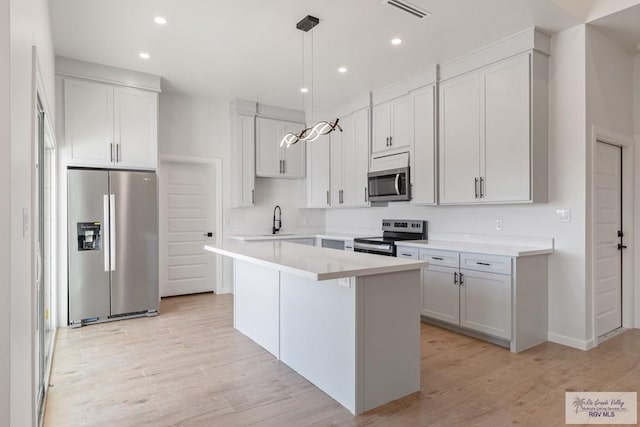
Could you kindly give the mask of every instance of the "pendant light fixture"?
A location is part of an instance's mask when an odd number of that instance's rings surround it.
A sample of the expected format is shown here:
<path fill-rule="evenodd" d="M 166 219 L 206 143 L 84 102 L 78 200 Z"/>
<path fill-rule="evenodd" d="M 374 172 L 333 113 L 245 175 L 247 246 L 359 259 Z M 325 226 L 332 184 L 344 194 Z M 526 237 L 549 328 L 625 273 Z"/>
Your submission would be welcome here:
<path fill-rule="evenodd" d="M 329 134 L 337 129 L 342 132 L 342 129 L 338 123 L 340 119 L 336 119 L 334 122 L 320 121 L 313 126 L 302 129 L 300 133 L 295 133 L 291 132 L 286 134 L 281 141 L 280 146 L 285 146 L 289 147 L 300 141 L 314 141 L 321 136 Z M 318 18 L 308 15 L 296 24 L 296 28 L 306 33 L 313 29 L 319 22 Z M 314 108 L 313 99 L 314 101 L 313 78 L 313 34 L 312 32 L 311 49 L 311 111 L 313 112 Z M 302 94 L 309 92 L 304 83 L 304 33 L 303 35 L 303 50 L 302 54 L 303 60 L 303 86 L 301 89 Z"/>

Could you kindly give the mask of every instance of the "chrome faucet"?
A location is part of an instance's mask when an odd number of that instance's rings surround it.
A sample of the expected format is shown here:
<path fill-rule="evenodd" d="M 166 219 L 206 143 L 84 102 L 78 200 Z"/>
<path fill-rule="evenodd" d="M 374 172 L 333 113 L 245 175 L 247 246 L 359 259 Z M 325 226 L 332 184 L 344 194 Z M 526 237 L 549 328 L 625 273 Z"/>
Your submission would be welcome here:
<path fill-rule="evenodd" d="M 279 205 L 276 205 L 274 209 L 273 217 L 273 221 L 272 234 L 275 234 L 274 235 L 279 232 L 282 227 L 282 214 L 281 209 Z M 278 211 L 279 215 L 278 214 L 278 219 L 276 219 L 276 210 Z M 276 221 L 278 222 L 278 226 L 276 228 Z"/>

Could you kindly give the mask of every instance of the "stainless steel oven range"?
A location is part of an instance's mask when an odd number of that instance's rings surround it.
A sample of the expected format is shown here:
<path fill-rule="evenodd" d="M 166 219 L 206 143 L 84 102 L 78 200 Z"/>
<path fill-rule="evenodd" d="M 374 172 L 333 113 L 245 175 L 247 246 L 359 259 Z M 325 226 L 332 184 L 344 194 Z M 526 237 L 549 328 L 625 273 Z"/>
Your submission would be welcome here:
<path fill-rule="evenodd" d="M 396 256 L 396 251 L 395 242 L 399 241 L 416 240 L 426 240 L 428 236 L 427 231 L 427 221 L 421 220 L 394 220 L 384 219 L 382 223 L 383 236 L 379 237 L 354 238 L 354 251 L 390 256 Z"/>

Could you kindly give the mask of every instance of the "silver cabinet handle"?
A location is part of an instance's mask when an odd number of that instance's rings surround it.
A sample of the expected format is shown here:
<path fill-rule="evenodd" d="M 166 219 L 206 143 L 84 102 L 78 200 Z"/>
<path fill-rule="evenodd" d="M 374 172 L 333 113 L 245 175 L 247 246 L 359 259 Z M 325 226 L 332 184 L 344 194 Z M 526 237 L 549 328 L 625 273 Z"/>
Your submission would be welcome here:
<path fill-rule="evenodd" d="M 392 146 L 393 144 L 393 140 L 391 135 L 389 138 L 389 145 Z"/>
<path fill-rule="evenodd" d="M 484 178 L 482 177 L 480 177 L 480 198 L 484 198 Z"/>
<path fill-rule="evenodd" d="M 110 161 L 113 162 L 114 160 L 114 144 L 112 143 L 110 143 Z"/>
<path fill-rule="evenodd" d="M 459 282 L 460 285 L 464 285 L 464 275 L 461 271 L 459 277 L 460 277 Z"/>
<path fill-rule="evenodd" d="M 490 266 L 491 266 L 491 264 L 486 262 L 478 262 L 480 261 L 476 262 L 477 265 Z"/>
<path fill-rule="evenodd" d="M 254 204 L 255 202 L 255 191 L 253 188 L 251 191 L 251 203 Z"/>
<path fill-rule="evenodd" d="M 110 216 L 109 202 L 110 198 L 106 193 L 103 197 L 103 224 L 102 237 L 104 256 L 104 271 L 109 271 L 109 263 L 111 254 L 110 251 L 110 232 L 109 228 Z"/>
<path fill-rule="evenodd" d="M 330 205 L 330 192 L 328 189 L 326 192 L 326 204 L 329 205 Z"/>
<path fill-rule="evenodd" d="M 386 146 L 388 147 L 390 145 L 389 141 L 389 137 L 386 137 Z"/>
<path fill-rule="evenodd" d="M 395 190 L 397 195 L 401 195 L 399 186 L 400 174 L 396 174 L 395 181 Z"/>
<path fill-rule="evenodd" d="M 286 160 L 283 160 L 283 173 L 286 174 Z"/>
<path fill-rule="evenodd" d="M 120 143 L 116 144 L 116 160 L 117 162 L 121 162 L 121 155 L 120 144 L 118 144 Z"/>
<path fill-rule="evenodd" d="M 116 229 L 115 206 L 115 195 L 111 194 L 109 196 L 109 212 L 110 244 L 110 267 L 111 271 L 116 271 Z"/>
<path fill-rule="evenodd" d="M 366 186 L 364 188 L 364 199 L 365 203 L 368 202 L 368 190 Z"/>
<path fill-rule="evenodd" d="M 442 261 L 445 260 L 441 257 L 432 257 L 434 256 L 430 257 L 435 260 L 438 260 Z"/>
<path fill-rule="evenodd" d="M 457 277 L 458 273 L 456 272 L 454 272 L 454 282 L 452 283 L 457 284 L 458 282 Z"/>
<path fill-rule="evenodd" d="M 479 197 L 478 194 L 478 177 L 474 178 L 475 197 L 477 199 Z"/>

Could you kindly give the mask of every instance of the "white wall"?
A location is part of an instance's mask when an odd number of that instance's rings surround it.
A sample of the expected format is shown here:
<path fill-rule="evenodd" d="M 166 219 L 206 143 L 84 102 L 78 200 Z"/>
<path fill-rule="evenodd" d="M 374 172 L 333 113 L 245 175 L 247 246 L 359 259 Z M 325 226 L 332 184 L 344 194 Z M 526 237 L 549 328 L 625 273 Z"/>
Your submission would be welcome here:
<path fill-rule="evenodd" d="M 11 170 L 10 105 L 10 79 L 9 0 L 0 0 L 0 235 L 2 239 L 0 243 L 0 426 L 9 426 L 10 390 L 10 384 L 11 330 L 10 326 L 11 312 L 11 242 L 9 237 L 11 230 L 10 214 L 11 200 Z"/>
<path fill-rule="evenodd" d="M 640 54 L 636 54 L 633 59 L 634 105 L 633 111 L 634 117 L 635 151 L 635 164 L 634 171 L 640 170 Z M 635 257 L 634 266 L 640 266 L 640 173 L 636 172 L 635 177 L 635 204 L 634 208 L 635 228 L 635 236 L 634 241 L 636 250 L 634 252 Z M 640 271 L 635 272 L 635 327 L 640 329 Z"/>
<path fill-rule="evenodd" d="M 552 0 L 557 4 L 575 16 L 579 18 L 584 22 L 590 22 L 600 18 L 630 7 L 639 3 L 639 0 Z"/>
<path fill-rule="evenodd" d="M 555 237 L 555 252 L 549 259 L 549 321 L 550 339 L 582 347 L 586 339 L 585 318 L 585 73 L 585 26 L 578 26 L 555 35 L 551 38 L 552 54 L 550 59 L 549 164 L 550 184 L 548 204 L 517 206 L 500 206 L 420 207 L 403 204 L 391 204 L 386 208 L 353 209 L 349 210 L 327 210 L 327 229 L 338 231 L 358 231 L 380 234 L 381 218 L 386 217 L 425 219 L 429 221 L 429 229 L 434 232 L 518 235 L 548 237 Z M 557 222 L 555 212 L 556 208 L 571 209 L 572 223 Z M 498 217 L 504 220 L 504 232 L 495 232 L 495 221 Z"/>
<path fill-rule="evenodd" d="M 640 134 L 640 54 L 636 54 L 633 59 L 633 64 L 634 98 L 634 134 Z"/>
<path fill-rule="evenodd" d="M 10 425 L 15 426 L 28 426 L 34 423 L 34 339 L 34 323 L 35 313 L 32 274 L 32 223 L 28 233 L 23 236 L 23 209 L 32 212 L 33 136 L 34 123 L 33 116 L 32 46 L 38 47 L 46 97 L 52 102 L 54 95 L 54 58 L 48 11 L 48 2 L 44 0 L 10 0 L 11 114 L 11 266 L 11 337 L 10 341 L 11 361 L 11 394 Z"/>
<path fill-rule="evenodd" d="M 159 149 L 160 155 L 165 154 L 221 158 L 223 162 L 223 235 L 271 232 L 273 209 L 276 204 L 282 207 L 283 230 L 312 231 L 324 229 L 324 211 L 300 209 L 304 195 L 304 180 L 269 179 L 261 178 L 256 179 L 255 196 L 255 207 L 234 209 L 230 208 L 230 169 L 231 160 L 229 98 L 198 98 L 162 92 L 160 96 Z M 225 287 L 231 282 L 231 267 L 227 260 L 224 271 L 224 283 Z"/>
<path fill-rule="evenodd" d="M 633 132 L 633 62 L 631 54 L 610 38 L 588 24 L 586 30 L 587 120 L 587 224 L 592 224 L 592 202 L 591 198 L 594 127 L 631 139 Z M 593 327 L 593 298 L 592 256 L 592 227 L 589 225 L 586 230 L 587 288 L 587 318 L 588 334 L 595 334 Z M 633 211 L 632 206 L 623 203 L 623 231 L 631 236 Z M 632 183 L 633 153 L 626 149 L 622 152 L 624 158 L 623 173 Z M 626 286 L 633 283 L 632 271 L 625 267 L 623 274 L 625 298 L 632 298 L 633 286 Z M 623 308 L 624 325 L 628 326 L 634 322 L 630 315 L 632 306 L 625 301 Z M 631 244 L 629 250 L 623 254 L 623 266 L 632 265 L 634 248 Z M 630 192 L 623 197 L 633 197 L 633 192 Z M 630 190 L 625 182 L 622 190 Z"/>

